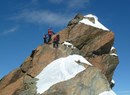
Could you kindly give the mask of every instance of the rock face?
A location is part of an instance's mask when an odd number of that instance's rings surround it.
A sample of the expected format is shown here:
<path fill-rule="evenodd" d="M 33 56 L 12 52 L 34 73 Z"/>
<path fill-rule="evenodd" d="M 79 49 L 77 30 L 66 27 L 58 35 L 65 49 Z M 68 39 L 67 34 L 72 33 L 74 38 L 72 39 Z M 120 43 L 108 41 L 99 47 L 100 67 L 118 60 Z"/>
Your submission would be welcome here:
<path fill-rule="evenodd" d="M 41 95 L 97 95 L 102 92 L 111 89 L 110 87 L 112 78 L 114 71 L 119 63 L 118 56 L 116 56 L 116 49 L 111 49 L 113 45 L 114 41 L 114 33 L 110 31 L 107 31 L 87 25 L 78 22 L 84 18 L 81 14 L 77 14 L 75 18 L 71 20 L 66 28 L 56 33 L 60 35 L 60 43 L 63 43 L 64 41 L 68 41 L 73 44 L 76 48 L 77 49 L 72 49 L 68 47 L 66 47 L 60 44 L 58 49 L 54 49 L 51 45 L 46 44 L 38 46 L 35 50 L 33 50 L 31 54 L 23 63 L 20 67 L 11 72 L 3 78 L 0 81 L 0 95 L 39 95 L 41 94 L 37 94 L 36 89 L 36 80 L 38 80 L 34 77 L 37 76 L 48 64 L 57 59 L 63 57 L 67 56 L 71 54 L 77 54 L 81 55 L 87 59 L 93 66 L 94 67 L 86 66 L 83 67 L 88 68 L 82 72 L 78 74 L 73 78 L 69 80 L 53 85 L 51 88 Z M 95 21 L 91 18 L 87 18 L 93 23 Z"/>
<path fill-rule="evenodd" d="M 82 72 L 72 79 L 68 80 L 70 81 L 64 81 L 66 82 L 59 83 L 53 86 L 47 91 L 43 94 L 41 95 L 97 95 L 107 89 L 110 90 L 109 84 L 106 80 L 105 76 L 102 73 L 101 75 L 101 71 L 98 69 L 94 67 L 88 67 L 87 70 L 86 70 Z"/>

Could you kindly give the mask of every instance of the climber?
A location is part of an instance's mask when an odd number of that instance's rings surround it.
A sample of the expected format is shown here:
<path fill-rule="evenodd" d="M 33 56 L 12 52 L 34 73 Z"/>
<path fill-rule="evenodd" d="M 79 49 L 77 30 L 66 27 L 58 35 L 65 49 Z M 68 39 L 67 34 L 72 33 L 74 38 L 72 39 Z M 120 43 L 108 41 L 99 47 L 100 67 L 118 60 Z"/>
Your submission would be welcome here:
<path fill-rule="evenodd" d="M 59 41 L 60 39 L 59 40 L 60 36 L 59 35 L 55 35 L 57 36 L 54 36 L 53 41 L 53 48 L 58 48 Z"/>
<path fill-rule="evenodd" d="M 48 35 L 49 39 L 48 37 L 48 43 L 50 43 L 51 39 L 51 38 L 54 33 L 51 29 L 48 29 Z"/>
<path fill-rule="evenodd" d="M 60 39 L 60 35 L 58 34 L 56 35 L 58 44 L 59 44 Z"/>
<path fill-rule="evenodd" d="M 43 39 L 44 39 L 44 43 L 47 43 L 47 36 L 48 35 L 44 34 Z"/>

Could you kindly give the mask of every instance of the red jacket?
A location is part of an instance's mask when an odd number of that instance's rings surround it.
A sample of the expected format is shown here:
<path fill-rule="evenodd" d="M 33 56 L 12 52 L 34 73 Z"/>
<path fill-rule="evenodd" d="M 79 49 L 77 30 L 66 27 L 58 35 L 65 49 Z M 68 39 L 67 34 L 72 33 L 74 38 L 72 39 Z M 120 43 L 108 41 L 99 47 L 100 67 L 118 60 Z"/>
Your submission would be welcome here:
<path fill-rule="evenodd" d="M 56 35 L 53 40 L 56 41 L 58 41 L 58 39 Z"/>

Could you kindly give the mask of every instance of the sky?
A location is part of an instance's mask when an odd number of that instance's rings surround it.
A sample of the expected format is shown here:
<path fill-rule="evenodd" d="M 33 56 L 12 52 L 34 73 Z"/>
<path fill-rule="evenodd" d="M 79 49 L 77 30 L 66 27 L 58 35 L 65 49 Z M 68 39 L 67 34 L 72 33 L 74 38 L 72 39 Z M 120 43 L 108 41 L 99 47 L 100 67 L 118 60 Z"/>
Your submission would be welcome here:
<path fill-rule="evenodd" d="M 119 57 L 120 62 L 115 71 L 113 79 L 115 80 L 116 84 L 114 88 L 113 89 L 117 94 L 118 95 L 130 95 L 130 89 L 129 85 L 130 79 L 129 73 L 130 67 L 129 61 L 130 63 L 130 58 L 128 58 L 129 54 L 130 45 L 129 43 L 130 37 L 130 32 L 128 32 L 129 28 L 130 18 L 129 20 L 130 14 L 130 5 L 129 7 L 130 1 L 128 0 L 0 0 L 0 54 L 0 78 L 1 78 L 6 75 L 11 71 L 20 66 L 24 61 L 31 53 L 31 51 L 41 44 L 43 44 L 43 39 L 42 37 L 44 33 L 47 33 L 48 28 L 52 28 L 54 32 L 57 32 L 61 30 L 66 27 L 67 23 L 78 13 L 85 15 L 89 14 L 93 14 L 97 16 L 100 22 L 109 29 L 113 31 L 115 34 L 115 39 L 114 46 L 117 50 L 117 53 Z"/>

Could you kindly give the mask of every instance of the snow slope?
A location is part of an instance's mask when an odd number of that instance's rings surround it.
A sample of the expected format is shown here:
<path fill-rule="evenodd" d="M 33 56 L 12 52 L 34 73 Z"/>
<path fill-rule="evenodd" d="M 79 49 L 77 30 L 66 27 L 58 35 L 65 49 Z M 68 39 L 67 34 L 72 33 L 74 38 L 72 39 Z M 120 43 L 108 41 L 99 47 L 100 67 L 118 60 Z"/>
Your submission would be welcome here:
<path fill-rule="evenodd" d="M 64 58 L 60 58 L 52 62 L 46 67 L 42 70 L 40 74 L 35 77 L 39 79 L 40 80 L 38 80 L 36 85 L 37 87 L 37 93 L 41 93 L 40 94 L 47 90 L 53 85 L 59 82 L 67 80 L 72 78 L 76 76 L 75 75 L 84 70 L 86 69 L 82 66 L 77 64 L 75 61 L 79 61 L 92 66 L 86 59 L 79 55 L 69 55 L 69 56 Z"/>
<path fill-rule="evenodd" d="M 84 19 L 79 22 L 82 23 L 83 23 L 97 28 L 109 31 L 109 29 L 108 29 L 103 25 L 99 22 L 97 17 L 91 14 L 84 16 Z M 88 18 L 89 17 L 91 17 L 95 19 L 95 23 L 91 22 Z"/>
<path fill-rule="evenodd" d="M 105 91 L 99 94 L 100 95 L 117 95 L 111 90 L 109 91 Z"/>

